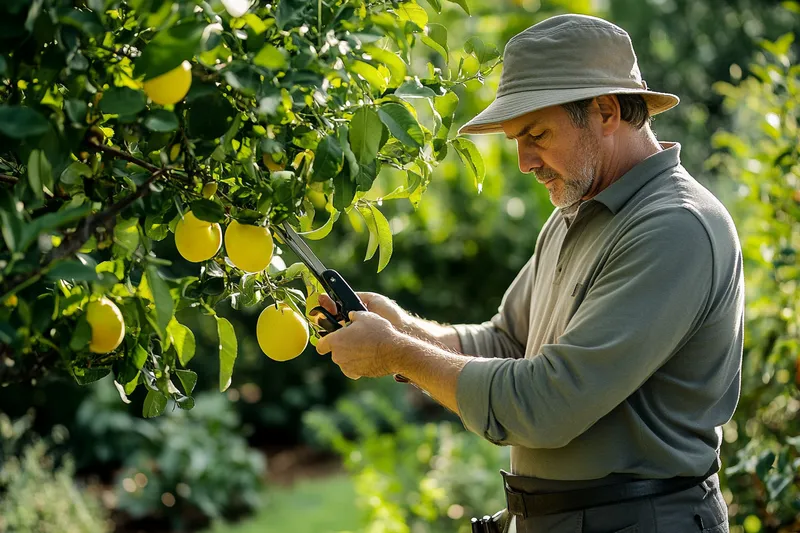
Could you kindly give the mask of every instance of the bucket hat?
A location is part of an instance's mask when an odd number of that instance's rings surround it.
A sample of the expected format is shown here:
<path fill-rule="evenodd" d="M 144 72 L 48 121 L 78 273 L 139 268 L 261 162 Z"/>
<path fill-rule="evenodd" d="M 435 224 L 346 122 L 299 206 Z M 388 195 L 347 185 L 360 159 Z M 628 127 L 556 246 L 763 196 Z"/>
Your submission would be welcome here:
<path fill-rule="evenodd" d="M 586 15 L 566 14 L 552 17 L 536 24 L 511 38 L 504 49 L 502 73 L 495 100 L 484 110 L 459 129 L 459 134 L 503 133 L 501 123 L 542 108 L 609 94 L 639 94 L 645 99 L 651 116 L 670 109 L 679 103 L 679 98 L 673 94 L 650 91 L 642 79 L 636 56 L 628 33 L 621 28 L 603 19 Z"/>

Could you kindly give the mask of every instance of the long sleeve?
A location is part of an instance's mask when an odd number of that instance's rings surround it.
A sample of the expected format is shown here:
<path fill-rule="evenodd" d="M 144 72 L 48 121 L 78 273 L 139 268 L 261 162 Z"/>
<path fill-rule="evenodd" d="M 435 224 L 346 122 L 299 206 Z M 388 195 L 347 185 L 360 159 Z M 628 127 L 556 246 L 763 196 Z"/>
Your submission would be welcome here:
<path fill-rule="evenodd" d="M 515 278 L 505 293 L 497 312 L 492 319 L 481 324 L 459 324 L 453 326 L 458 334 L 464 354 L 488 358 L 505 358 L 518 359 L 524 357 L 530 316 L 531 294 L 530 286 L 535 265 L 535 257 L 531 257 Z"/>
<path fill-rule="evenodd" d="M 712 245 L 705 227 L 688 209 L 672 208 L 648 214 L 635 227 L 624 233 L 612 248 L 605 264 L 590 284 L 583 300 L 556 343 L 543 345 L 537 355 L 526 359 L 476 359 L 467 364 L 460 374 L 457 387 L 457 400 L 463 422 L 468 429 L 497 444 L 522 446 L 530 448 L 558 448 L 566 445 L 625 400 L 677 352 L 700 326 L 709 305 L 714 269 Z M 469 346 L 484 349 L 502 346 L 485 331 Z M 520 317 L 501 314 L 500 326 Z"/>

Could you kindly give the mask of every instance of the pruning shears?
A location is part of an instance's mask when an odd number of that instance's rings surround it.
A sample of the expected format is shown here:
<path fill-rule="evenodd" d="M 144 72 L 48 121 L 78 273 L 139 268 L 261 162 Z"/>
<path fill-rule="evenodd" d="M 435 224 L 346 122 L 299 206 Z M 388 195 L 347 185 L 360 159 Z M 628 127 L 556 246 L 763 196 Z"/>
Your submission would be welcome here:
<path fill-rule="evenodd" d="M 304 241 L 285 220 L 283 223 L 274 225 L 273 230 L 281 239 L 298 257 L 305 264 L 337 306 L 337 311 L 335 315 L 322 306 L 315 307 L 309 311 L 309 315 L 315 323 L 324 330 L 318 333 L 322 336 L 342 328 L 341 322 L 350 323 L 349 313 L 355 311 L 367 311 L 366 307 L 355 292 L 340 274 L 335 270 L 326 268 Z M 407 378 L 396 373 L 394 377 L 396 381 L 404 383 L 410 382 Z"/>

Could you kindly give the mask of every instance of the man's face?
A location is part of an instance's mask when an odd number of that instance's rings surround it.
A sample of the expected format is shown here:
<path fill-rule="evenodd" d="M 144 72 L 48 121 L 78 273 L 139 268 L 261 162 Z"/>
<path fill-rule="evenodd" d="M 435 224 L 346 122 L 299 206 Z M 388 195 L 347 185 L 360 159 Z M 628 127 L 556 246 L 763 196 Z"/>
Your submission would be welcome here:
<path fill-rule="evenodd" d="M 551 202 L 557 207 L 563 208 L 573 205 L 588 192 L 596 176 L 599 160 L 600 144 L 590 125 L 586 128 L 575 127 L 564 109 L 560 106 L 552 106 L 505 122 L 501 125 L 507 137 L 517 141 L 519 168 L 524 173 L 534 173 L 537 180 L 546 186 L 549 192 Z"/>

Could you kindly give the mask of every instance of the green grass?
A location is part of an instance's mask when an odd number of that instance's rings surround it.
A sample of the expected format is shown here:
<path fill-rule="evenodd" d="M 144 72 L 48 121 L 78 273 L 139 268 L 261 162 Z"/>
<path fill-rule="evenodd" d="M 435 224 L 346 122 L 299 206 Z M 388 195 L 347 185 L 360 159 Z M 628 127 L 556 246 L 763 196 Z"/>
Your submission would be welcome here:
<path fill-rule="evenodd" d="M 265 492 L 262 507 L 256 510 L 254 515 L 235 524 L 216 523 L 205 533 L 331 533 L 354 532 L 361 530 L 360 513 L 356 505 L 356 495 L 352 480 L 345 473 L 330 477 L 299 481 L 290 488 L 272 486 Z"/>

